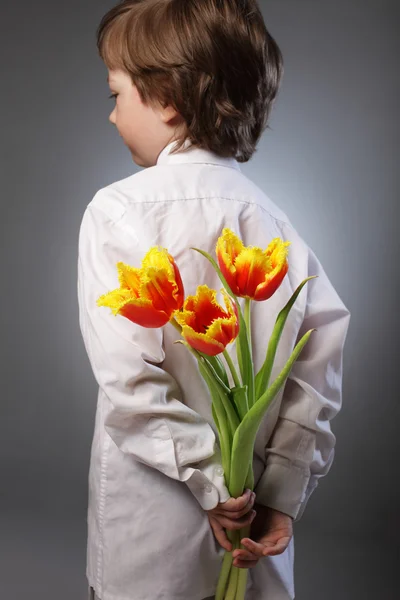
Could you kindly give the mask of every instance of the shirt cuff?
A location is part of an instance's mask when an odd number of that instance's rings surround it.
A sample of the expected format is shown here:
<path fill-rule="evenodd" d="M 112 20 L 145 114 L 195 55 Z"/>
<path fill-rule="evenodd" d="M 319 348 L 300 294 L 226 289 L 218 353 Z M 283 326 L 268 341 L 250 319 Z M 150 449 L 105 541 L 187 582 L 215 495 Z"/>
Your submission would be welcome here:
<path fill-rule="evenodd" d="M 289 466 L 278 462 L 270 462 L 267 465 L 261 477 L 254 490 L 256 494 L 256 502 L 284 513 L 290 516 L 296 521 L 300 518 L 309 497 L 315 486 L 309 486 L 309 482 L 310 478 L 305 471 L 294 465 Z"/>
<path fill-rule="evenodd" d="M 225 484 L 224 471 L 221 465 L 208 460 L 200 462 L 202 466 L 201 470 L 197 468 L 189 479 L 185 482 L 188 487 L 204 510 L 210 510 L 216 507 L 220 503 L 226 502 L 231 496 L 228 489 Z"/>

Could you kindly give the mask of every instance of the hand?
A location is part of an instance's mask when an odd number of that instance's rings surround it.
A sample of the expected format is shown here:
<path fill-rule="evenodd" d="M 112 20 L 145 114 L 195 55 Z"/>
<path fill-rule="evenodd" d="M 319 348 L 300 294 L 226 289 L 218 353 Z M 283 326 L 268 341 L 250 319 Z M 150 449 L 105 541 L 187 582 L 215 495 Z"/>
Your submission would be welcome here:
<path fill-rule="evenodd" d="M 233 565 L 240 568 L 251 568 L 257 565 L 259 559 L 265 556 L 271 556 L 283 553 L 286 549 L 293 535 L 293 518 L 290 516 L 277 510 L 255 503 L 257 515 L 251 526 L 250 538 L 242 538 L 241 543 L 245 548 L 235 549 L 232 554 L 234 559 Z"/>
<path fill-rule="evenodd" d="M 255 494 L 248 489 L 242 495 L 237 498 L 230 497 L 226 502 L 220 503 L 213 509 L 206 511 L 208 515 L 209 521 L 215 536 L 220 545 L 228 551 L 232 551 L 232 545 L 224 529 L 232 530 L 236 530 L 250 524 L 256 515 L 252 510 L 255 499 Z"/>

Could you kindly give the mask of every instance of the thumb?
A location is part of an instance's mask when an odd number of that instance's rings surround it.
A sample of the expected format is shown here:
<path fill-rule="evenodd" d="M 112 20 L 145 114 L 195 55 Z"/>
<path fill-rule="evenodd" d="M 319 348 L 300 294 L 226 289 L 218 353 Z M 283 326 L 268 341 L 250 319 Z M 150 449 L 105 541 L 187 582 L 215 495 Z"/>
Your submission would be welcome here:
<path fill-rule="evenodd" d="M 220 545 L 228 551 L 232 551 L 232 544 L 227 536 L 226 531 L 218 521 L 218 520 L 210 515 L 208 517 L 215 536 Z"/>
<path fill-rule="evenodd" d="M 288 546 L 290 542 L 292 536 L 284 536 L 276 540 L 271 540 L 268 535 L 264 535 L 266 536 L 262 536 L 259 542 L 264 547 L 263 554 L 270 556 L 278 555 L 284 552 Z"/>

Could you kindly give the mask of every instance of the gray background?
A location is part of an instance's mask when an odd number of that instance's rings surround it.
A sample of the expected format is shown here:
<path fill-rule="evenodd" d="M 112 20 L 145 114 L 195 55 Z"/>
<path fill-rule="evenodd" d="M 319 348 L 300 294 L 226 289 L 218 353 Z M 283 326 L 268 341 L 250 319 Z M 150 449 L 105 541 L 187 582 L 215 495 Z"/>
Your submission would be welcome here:
<path fill-rule="evenodd" d="M 399 118 L 399 13 L 397 1 L 370 1 L 272 0 L 261 3 L 268 28 L 281 47 L 286 62 L 283 83 L 270 125 L 251 161 L 241 167 L 284 211 L 317 254 L 336 289 L 352 314 L 344 358 L 343 409 L 331 424 L 337 437 L 336 458 L 328 476 L 320 482 L 295 530 L 296 600 L 398 599 L 394 582 L 394 567 L 399 567 L 399 545 L 398 426 L 400 415 L 395 364 L 399 318 L 395 300 L 398 283 Z M 0 597 L 15 600 L 29 597 L 44 600 L 86 600 L 85 570 L 87 482 L 97 389 L 79 331 L 76 278 L 78 232 L 84 209 L 99 188 L 139 170 L 108 118 L 112 108 L 104 65 L 95 51 L 95 30 L 101 17 L 114 3 L 103 0 L 57 2 L 20 0 L 3 8 L 0 29 L 2 65 L 1 155 L 2 209 L 1 230 L 2 304 L 1 315 L 1 400 Z"/>

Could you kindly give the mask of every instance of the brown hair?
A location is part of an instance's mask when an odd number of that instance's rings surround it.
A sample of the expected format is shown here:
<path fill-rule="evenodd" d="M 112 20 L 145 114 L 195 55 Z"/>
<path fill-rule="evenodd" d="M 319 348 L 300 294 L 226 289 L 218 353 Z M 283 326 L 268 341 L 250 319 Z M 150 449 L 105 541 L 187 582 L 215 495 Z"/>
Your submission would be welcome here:
<path fill-rule="evenodd" d="M 187 136 L 194 146 L 207 149 L 223 157 L 234 157 L 239 162 L 247 162 L 256 150 L 257 143 L 263 131 L 269 127 L 268 120 L 283 75 L 283 60 L 279 47 L 266 28 L 257 0 L 123 0 L 104 15 L 97 30 L 97 47 L 101 58 L 110 70 L 120 69 L 128 73 L 143 103 L 150 105 L 173 106 L 186 122 L 186 132 L 176 138 L 175 153 L 181 148 Z"/>

